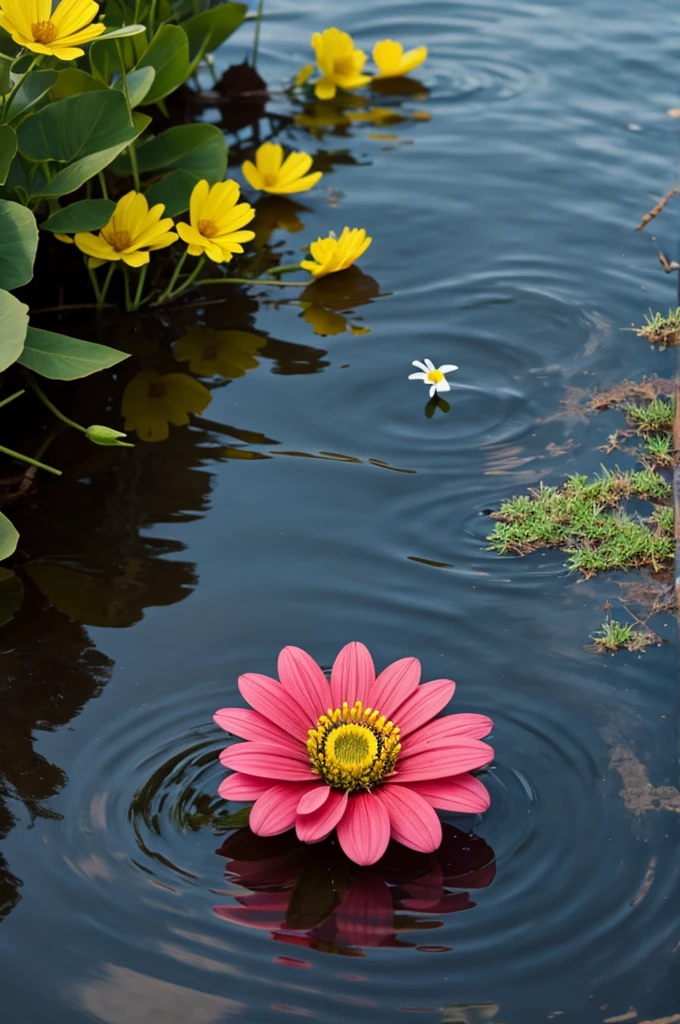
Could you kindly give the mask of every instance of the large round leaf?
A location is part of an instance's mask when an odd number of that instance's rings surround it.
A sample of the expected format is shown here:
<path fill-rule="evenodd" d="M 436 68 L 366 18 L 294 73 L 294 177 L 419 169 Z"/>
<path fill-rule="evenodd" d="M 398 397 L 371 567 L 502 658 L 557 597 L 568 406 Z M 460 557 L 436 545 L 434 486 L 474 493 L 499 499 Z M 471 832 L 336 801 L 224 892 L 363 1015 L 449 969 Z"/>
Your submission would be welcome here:
<path fill-rule="evenodd" d="M 0 513 L 0 560 L 4 560 L 15 552 L 18 542 L 19 536 L 18 532 L 11 522 L 4 514 Z"/>
<path fill-rule="evenodd" d="M 140 34 L 135 36 L 119 39 L 110 39 L 103 36 L 93 42 L 89 50 L 90 66 L 93 76 L 107 86 L 111 83 L 113 76 L 121 73 L 122 67 L 129 73 L 144 53 L 147 47 L 146 35 Z"/>
<path fill-rule="evenodd" d="M 29 321 L 28 316 L 28 307 L 8 292 L 0 289 L 0 372 L 4 371 L 18 359 L 21 354 L 26 336 Z"/>
<path fill-rule="evenodd" d="M 243 3 L 229 2 L 198 14 L 182 22 L 182 26 L 188 36 L 190 56 L 192 62 L 198 54 L 211 52 L 223 43 L 242 23 L 247 12 L 247 5 Z"/>
<path fill-rule="evenodd" d="M 186 81 L 190 74 L 189 45 L 186 34 L 180 26 L 165 24 L 157 31 L 147 49 L 137 64 L 137 68 L 152 67 L 155 72 L 155 79 L 143 103 L 148 104 L 157 102 L 173 92 Z"/>
<path fill-rule="evenodd" d="M 57 80 L 51 90 L 50 95 L 52 100 L 60 100 L 77 94 L 104 90 L 106 87 L 103 83 L 79 68 L 73 67 L 67 67 L 59 72 Z"/>
<path fill-rule="evenodd" d="M 19 287 L 31 280 L 38 239 L 37 225 L 33 213 L 25 207 L 17 203 L 6 200 L 0 200 L 0 288 L 11 290 Z"/>
<path fill-rule="evenodd" d="M 75 202 L 64 208 L 56 211 L 40 225 L 43 230 L 68 234 L 95 231 L 107 224 L 117 206 L 112 200 L 100 198 Z"/>
<path fill-rule="evenodd" d="M 102 345 L 47 331 L 29 327 L 27 332 L 25 346 L 19 360 L 22 365 L 45 377 L 60 380 L 72 380 L 81 378 L 103 369 L 111 367 L 129 357 L 128 353 Z"/>
<path fill-rule="evenodd" d="M 27 118 L 18 129 L 19 150 L 28 159 L 39 162 L 49 160 L 65 163 L 69 163 L 87 156 L 129 141 L 131 129 L 129 113 L 125 96 L 113 90 L 80 93 L 50 104 L 38 113 Z"/>
<path fill-rule="evenodd" d="M 142 173 L 162 170 L 181 169 L 192 173 L 211 182 L 222 180 L 226 171 L 228 150 L 223 133 L 217 126 L 204 123 L 194 123 L 171 128 L 140 146 L 137 151 L 139 168 Z M 127 173 L 129 165 L 127 156 L 123 161 L 119 161 L 115 169 L 121 173 Z"/>
<path fill-rule="evenodd" d="M 6 182 L 11 164 L 17 151 L 17 141 L 16 134 L 11 126 L 4 124 L 0 126 L 0 186 Z"/>

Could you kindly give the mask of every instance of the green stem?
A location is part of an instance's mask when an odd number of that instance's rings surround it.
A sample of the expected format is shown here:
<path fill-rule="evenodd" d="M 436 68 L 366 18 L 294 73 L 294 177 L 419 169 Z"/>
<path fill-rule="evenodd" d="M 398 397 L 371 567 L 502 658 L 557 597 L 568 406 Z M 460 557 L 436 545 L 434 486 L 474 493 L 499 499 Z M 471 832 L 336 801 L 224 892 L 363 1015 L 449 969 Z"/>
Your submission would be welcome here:
<path fill-rule="evenodd" d="M 174 293 L 164 293 L 154 304 L 156 306 L 175 298 L 179 294 L 194 288 L 206 285 L 231 284 L 246 285 L 250 286 L 259 284 L 269 287 L 285 287 L 304 288 L 310 283 L 309 281 L 297 282 L 282 282 L 269 279 L 220 277 L 203 279 L 194 283 L 186 283 Z"/>
<path fill-rule="evenodd" d="M 142 267 L 140 272 L 135 296 L 132 307 L 133 311 L 137 311 L 139 308 L 141 303 L 144 285 L 148 268 L 148 264 Z"/>
<path fill-rule="evenodd" d="M 0 445 L 0 452 L 1 452 L 11 457 L 27 463 L 33 466 L 58 476 L 62 475 L 62 471 L 47 465 L 35 459 Z"/>
<path fill-rule="evenodd" d="M 197 264 L 193 271 L 188 275 L 178 288 L 173 291 L 170 291 L 169 298 L 174 298 L 192 285 L 205 264 L 206 260 L 205 255 L 202 255 L 199 259 Z"/>
<path fill-rule="evenodd" d="M 120 40 L 116 38 L 116 49 L 121 68 L 121 75 L 123 83 L 123 92 L 125 96 L 131 125 L 133 125 L 132 110 L 128 85 L 127 74 L 124 62 Z"/>
<path fill-rule="evenodd" d="M 188 250 L 185 250 L 176 265 L 167 288 L 161 295 L 155 304 L 160 304 L 166 301 L 172 292 L 188 254 Z"/>
<path fill-rule="evenodd" d="M 0 408 L 4 407 L 11 402 L 25 393 L 25 389 L 21 389 L 5 399 L 0 402 Z"/>
<path fill-rule="evenodd" d="M 132 174 L 135 190 L 139 192 L 141 189 L 139 172 L 135 146 L 134 142 L 129 145 L 128 150 L 130 159 Z"/>
<path fill-rule="evenodd" d="M 101 300 L 99 304 L 100 306 L 104 305 L 109 286 L 116 267 L 116 263 L 112 261 L 110 264 L 101 292 Z"/>
<path fill-rule="evenodd" d="M 296 263 L 294 264 L 285 264 L 270 268 L 265 272 L 270 275 L 278 275 L 296 271 L 302 268 L 300 263 Z"/>
<path fill-rule="evenodd" d="M 127 266 L 123 266 L 124 285 L 125 295 L 125 304 L 126 312 L 131 312 L 132 306 L 128 271 Z"/>
<path fill-rule="evenodd" d="M 59 410 L 44 393 L 32 376 L 30 379 L 30 383 L 33 390 L 47 408 L 61 421 L 67 425 L 86 434 L 86 429 L 68 417 Z"/>
<path fill-rule="evenodd" d="M 98 174 L 98 178 L 102 192 L 103 199 L 109 199 L 108 192 L 105 177 L 103 171 L 99 171 Z"/>
<path fill-rule="evenodd" d="M 256 67 L 259 49 L 260 39 L 261 25 L 264 7 L 264 0 L 259 0 L 258 8 L 256 16 L 256 22 L 253 46 L 252 61 L 252 66 L 254 70 Z"/>
<path fill-rule="evenodd" d="M 96 279 L 95 271 L 89 265 L 86 258 L 87 271 L 97 300 L 97 306 L 99 307 L 103 305 L 103 296 Z"/>

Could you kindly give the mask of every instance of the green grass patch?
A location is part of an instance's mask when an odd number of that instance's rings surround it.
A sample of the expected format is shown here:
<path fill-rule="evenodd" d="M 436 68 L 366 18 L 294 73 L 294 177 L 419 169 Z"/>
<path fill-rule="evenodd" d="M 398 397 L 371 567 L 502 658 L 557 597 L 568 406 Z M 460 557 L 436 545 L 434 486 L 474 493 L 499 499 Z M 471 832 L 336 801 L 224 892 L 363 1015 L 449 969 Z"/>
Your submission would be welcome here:
<path fill-rule="evenodd" d="M 680 307 L 669 309 L 667 316 L 664 316 L 660 313 L 651 313 L 645 317 L 644 324 L 640 327 L 635 329 L 637 336 L 645 338 L 651 343 L 664 348 L 678 345 L 680 341 Z"/>
<path fill-rule="evenodd" d="M 591 638 L 594 642 L 593 646 L 596 651 L 601 653 L 605 652 L 614 653 L 619 650 L 624 649 L 633 652 L 645 650 L 648 646 L 661 643 L 660 638 L 643 624 L 637 628 L 632 623 L 622 623 L 608 616 L 599 630 L 592 634 Z"/>

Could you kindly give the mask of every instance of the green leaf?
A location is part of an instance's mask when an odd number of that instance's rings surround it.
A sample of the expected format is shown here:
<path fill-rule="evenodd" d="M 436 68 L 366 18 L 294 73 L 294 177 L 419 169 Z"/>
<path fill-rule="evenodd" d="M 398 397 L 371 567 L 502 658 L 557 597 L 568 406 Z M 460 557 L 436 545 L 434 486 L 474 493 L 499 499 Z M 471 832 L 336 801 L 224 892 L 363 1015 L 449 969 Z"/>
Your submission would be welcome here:
<path fill-rule="evenodd" d="M 150 187 L 145 193 L 150 206 L 161 202 L 165 207 L 165 216 L 175 217 L 189 209 L 190 198 L 193 188 L 200 179 L 199 175 L 182 170 L 175 170 L 164 176 L 161 180 Z"/>
<path fill-rule="evenodd" d="M 21 354 L 23 348 L 28 326 L 28 307 L 8 292 L 0 289 L 0 372 L 4 371 L 18 359 Z"/>
<path fill-rule="evenodd" d="M 57 80 L 58 75 L 57 71 L 32 71 L 24 76 L 14 96 L 6 113 L 6 121 L 13 121 L 28 111 L 46 95 Z"/>
<path fill-rule="evenodd" d="M 0 628 L 12 619 L 22 604 L 24 596 L 24 588 L 21 579 L 11 570 L 0 567 Z"/>
<path fill-rule="evenodd" d="M 18 532 L 11 522 L 4 514 L 0 513 L 0 560 L 4 560 L 14 553 L 18 544 L 19 536 Z"/>
<path fill-rule="evenodd" d="M 52 160 L 64 163 L 70 163 L 81 158 L 130 141 L 131 127 L 126 98 L 114 90 L 81 93 L 53 103 L 26 119 L 18 130 L 19 148 L 22 154 L 30 160 L 38 162 Z"/>
<path fill-rule="evenodd" d="M 38 239 L 37 225 L 33 213 L 25 207 L 17 203 L 6 200 L 0 200 L 0 288 L 11 290 L 19 287 L 31 280 Z"/>
<path fill-rule="evenodd" d="M 120 27 L 104 33 L 98 38 L 101 40 L 108 40 L 118 38 L 125 38 L 135 36 L 146 32 L 145 26 L 140 24 L 133 24 Z"/>
<path fill-rule="evenodd" d="M 173 92 L 186 81 L 190 74 L 189 45 L 186 34 L 180 26 L 167 24 L 161 26 L 154 36 L 148 48 L 137 64 L 137 68 L 153 67 L 155 72 L 155 80 L 145 99 L 145 105 L 157 102 Z"/>
<path fill-rule="evenodd" d="M 170 128 L 141 145 L 137 151 L 137 155 L 140 172 L 144 173 L 154 171 L 177 169 L 188 171 L 212 183 L 223 179 L 226 171 L 228 150 L 223 133 L 214 125 L 203 123 L 194 123 Z M 128 173 L 129 161 L 126 156 L 125 161 L 119 161 L 119 166 L 126 168 L 122 173 Z"/>
<path fill-rule="evenodd" d="M 10 91 L 11 83 L 10 71 L 13 61 L 12 57 L 0 53 L 0 95 L 5 95 Z"/>
<path fill-rule="evenodd" d="M 57 80 L 51 90 L 51 98 L 56 101 L 75 95 L 86 92 L 101 91 L 107 87 L 91 75 L 78 68 L 68 67 L 58 73 Z"/>
<path fill-rule="evenodd" d="M 154 83 L 155 75 L 155 70 L 151 67 L 144 67 L 133 71 L 127 75 L 127 86 L 131 107 L 135 107 L 142 103 Z M 125 81 L 121 76 L 115 83 L 113 88 L 125 94 Z"/>
<path fill-rule="evenodd" d="M 17 138 L 13 128 L 8 125 L 0 125 L 0 186 L 6 182 L 10 167 L 17 150 Z"/>
<path fill-rule="evenodd" d="M 81 187 L 85 182 L 105 168 L 137 137 L 145 130 L 151 120 L 148 116 L 135 113 L 133 115 L 134 126 L 130 131 L 130 138 L 118 145 L 83 158 L 60 171 L 33 196 L 50 197 L 66 195 Z"/>
<path fill-rule="evenodd" d="M 146 35 L 139 34 L 134 36 L 117 39 L 110 39 L 104 36 L 92 43 L 89 53 L 90 67 L 93 75 L 108 87 L 114 75 L 120 74 L 123 68 L 128 72 L 132 70 L 147 48 Z M 123 62 L 121 67 L 121 54 Z"/>
<path fill-rule="evenodd" d="M 243 22 L 248 9 L 246 4 L 233 2 L 224 4 L 196 15 L 181 23 L 188 37 L 190 58 L 193 61 L 199 53 L 211 52 L 221 45 Z"/>
<path fill-rule="evenodd" d="M 95 231 L 102 227 L 108 222 L 116 208 L 116 204 L 112 200 L 100 198 L 75 202 L 64 208 L 57 211 L 40 225 L 43 230 L 68 234 L 79 232 Z"/>
<path fill-rule="evenodd" d="M 22 365 L 45 377 L 58 380 L 75 380 L 113 366 L 129 357 L 127 353 L 102 345 L 47 331 L 29 327 L 27 333 L 25 346 L 19 360 Z"/>

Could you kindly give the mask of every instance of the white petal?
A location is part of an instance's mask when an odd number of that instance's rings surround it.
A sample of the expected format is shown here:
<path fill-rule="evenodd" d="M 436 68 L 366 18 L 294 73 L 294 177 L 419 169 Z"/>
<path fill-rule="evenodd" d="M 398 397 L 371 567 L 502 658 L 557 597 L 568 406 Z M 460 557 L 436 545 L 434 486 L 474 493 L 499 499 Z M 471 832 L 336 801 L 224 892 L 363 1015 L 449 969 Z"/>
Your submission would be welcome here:
<path fill-rule="evenodd" d="M 437 390 L 437 386 L 436 384 L 432 384 L 432 385 L 429 392 L 429 397 L 432 398 L 434 397 L 435 393 Z"/>
<path fill-rule="evenodd" d="M 429 359 L 425 358 L 424 362 L 428 371 L 430 371 L 430 372 L 435 369 L 434 363 Z"/>
<path fill-rule="evenodd" d="M 416 360 L 412 361 L 412 365 L 417 367 L 425 373 L 429 372 L 428 369 L 423 362 Z"/>
<path fill-rule="evenodd" d="M 441 381 L 436 386 L 438 392 L 443 392 L 452 390 L 450 384 L 446 381 Z"/>
<path fill-rule="evenodd" d="M 439 367 L 439 371 L 445 374 L 447 373 L 456 371 L 458 368 L 458 366 L 451 364 L 445 364 Z"/>
<path fill-rule="evenodd" d="M 408 376 L 408 380 L 417 380 L 426 381 L 427 377 L 427 374 L 423 372 L 413 373 Z"/>

